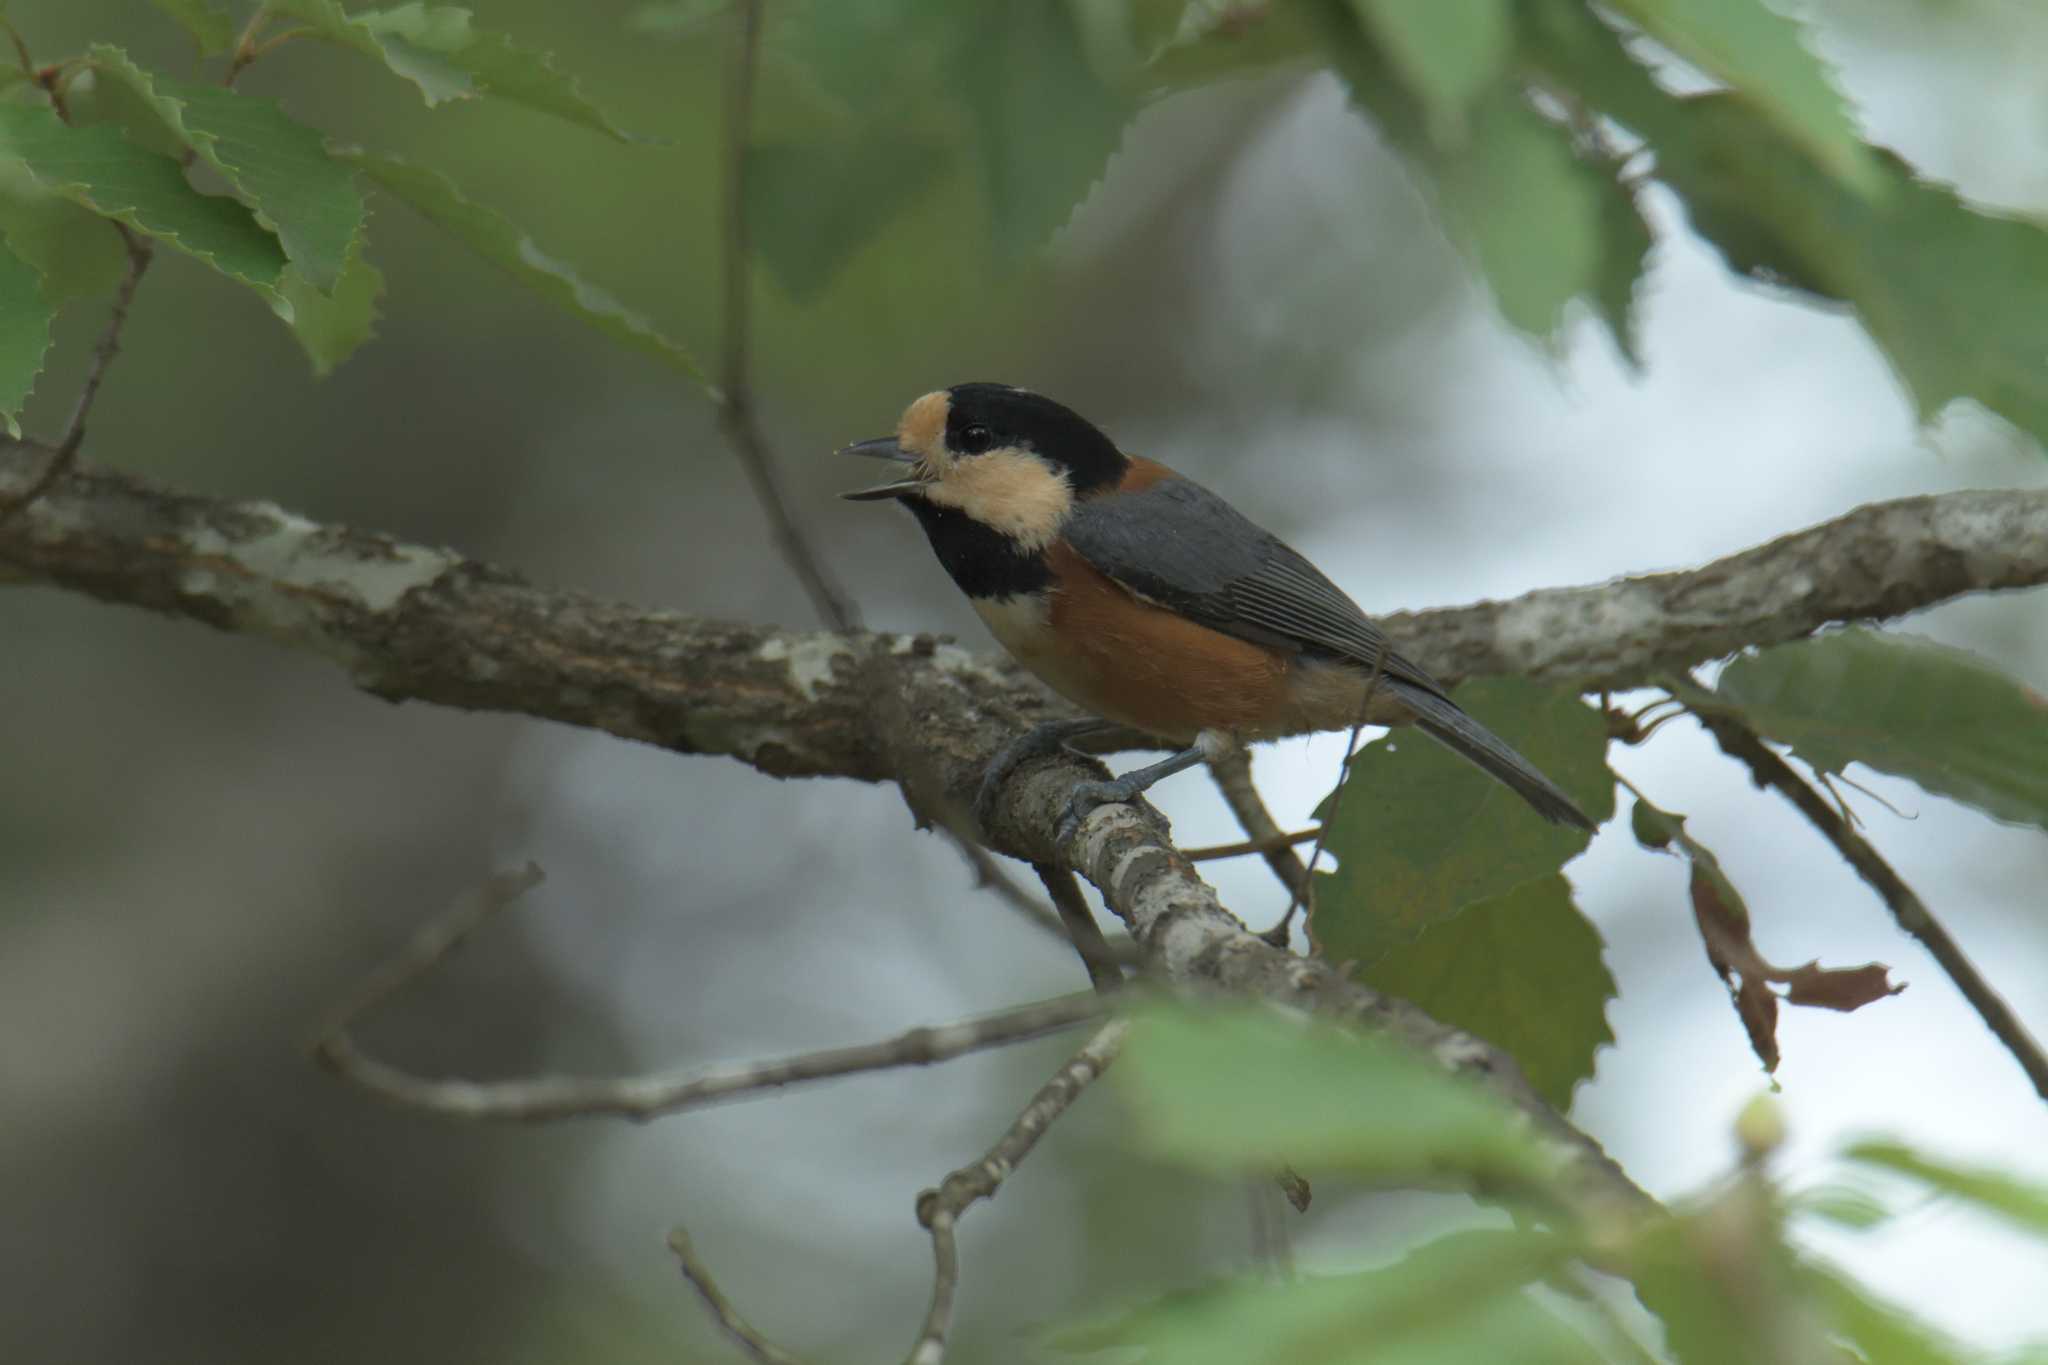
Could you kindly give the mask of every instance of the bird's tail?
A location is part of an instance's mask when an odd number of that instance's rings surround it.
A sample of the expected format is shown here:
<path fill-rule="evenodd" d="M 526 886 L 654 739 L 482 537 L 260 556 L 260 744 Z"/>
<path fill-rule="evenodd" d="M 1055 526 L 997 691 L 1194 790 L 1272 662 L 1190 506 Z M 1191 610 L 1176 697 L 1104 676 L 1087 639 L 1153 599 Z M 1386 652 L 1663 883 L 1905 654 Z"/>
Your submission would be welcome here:
<path fill-rule="evenodd" d="M 1508 744 L 1448 699 L 1421 687 L 1393 678 L 1382 678 L 1382 685 L 1393 691 L 1414 712 L 1416 725 L 1432 738 L 1478 766 L 1517 793 L 1538 812 L 1551 821 L 1590 830 L 1596 826 L 1567 795 Z"/>

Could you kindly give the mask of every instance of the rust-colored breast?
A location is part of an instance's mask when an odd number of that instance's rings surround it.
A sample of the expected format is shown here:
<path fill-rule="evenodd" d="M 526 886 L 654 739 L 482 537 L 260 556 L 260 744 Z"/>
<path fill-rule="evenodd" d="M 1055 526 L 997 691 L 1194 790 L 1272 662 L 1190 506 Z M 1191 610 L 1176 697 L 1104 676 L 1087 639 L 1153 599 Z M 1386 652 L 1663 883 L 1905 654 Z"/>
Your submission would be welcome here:
<path fill-rule="evenodd" d="M 1289 658 L 1281 653 L 1219 633 L 1137 597 L 1096 570 L 1061 540 L 1047 551 L 1055 582 L 1048 601 L 1048 624 L 1062 654 L 1059 669 L 1035 669 L 1054 688 L 1096 714 L 1175 740 L 1188 743 L 1203 728 L 1257 735 L 1270 729 L 1274 717 L 1288 707 Z"/>

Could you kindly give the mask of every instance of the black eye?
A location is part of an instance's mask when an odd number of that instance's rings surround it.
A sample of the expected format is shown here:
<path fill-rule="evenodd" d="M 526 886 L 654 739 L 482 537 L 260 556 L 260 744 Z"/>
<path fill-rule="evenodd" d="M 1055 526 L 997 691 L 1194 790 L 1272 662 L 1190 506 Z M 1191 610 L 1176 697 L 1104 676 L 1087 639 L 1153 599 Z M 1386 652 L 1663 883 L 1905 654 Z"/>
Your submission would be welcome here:
<path fill-rule="evenodd" d="M 961 453 L 969 455 L 978 455 L 991 449 L 995 442 L 993 432 L 984 424 L 971 424 L 961 429 L 954 441 L 956 449 Z"/>

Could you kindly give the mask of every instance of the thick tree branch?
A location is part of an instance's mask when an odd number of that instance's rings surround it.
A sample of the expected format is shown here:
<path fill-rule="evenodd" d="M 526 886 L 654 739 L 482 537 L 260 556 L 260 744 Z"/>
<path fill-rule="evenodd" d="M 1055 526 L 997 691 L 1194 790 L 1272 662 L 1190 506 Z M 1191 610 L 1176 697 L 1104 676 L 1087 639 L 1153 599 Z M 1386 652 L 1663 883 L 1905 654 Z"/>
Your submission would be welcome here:
<path fill-rule="evenodd" d="M 130 476 L 78 468 L 0 532 L 0 580 L 48 584 L 260 636 L 331 659 L 373 695 L 557 719 L 684 752 L 732 755 L 769 774 L 896 778 L 862 685 L 863 663 L 888 659 L 944 798 L 967 807 L 989 756 L 1022 726 L 1061 710 L 1009 665 L 927 636 L 799 633 L 657 612 L 530 586 L 512 574 L 451 553 L 303 520 L 266 503 L 231 503 L 176 494 Z M 2048 492 L 1958 493 L 1879 504 L 1696 570 L 1388 619 L 1400 647 L 1442 677 L 1514 671 L 1588 688 L 1627 686 L 1742 645 L 1790 639 L 1833 621 L 1892 616 L 1968 592 L 2048 583 Z M 1154 969 L 1170 980 L 1295 1003 L 1390 1033 L 1515 1105 L 1568 1163 L 1587 1213 L 1632 1216 L 1648 1201 L 1595 1144 L 1542 1103 L 1506 1055 L 1395 1000 L 1261 942 L 1230 915 L 1140 807 L 1101 807 L 1059 848 L 1051 837 L 1074 781 L 1102 773 L 1093 761 L 1063 753 L 1022 766 L 1000 795 L 984 833 L 990 847 L 1027 860 L 1071 865 L 1099 887 Z M 0 489 L 23 486 L 38 469 L 32 452 L 0 449 Z"/>

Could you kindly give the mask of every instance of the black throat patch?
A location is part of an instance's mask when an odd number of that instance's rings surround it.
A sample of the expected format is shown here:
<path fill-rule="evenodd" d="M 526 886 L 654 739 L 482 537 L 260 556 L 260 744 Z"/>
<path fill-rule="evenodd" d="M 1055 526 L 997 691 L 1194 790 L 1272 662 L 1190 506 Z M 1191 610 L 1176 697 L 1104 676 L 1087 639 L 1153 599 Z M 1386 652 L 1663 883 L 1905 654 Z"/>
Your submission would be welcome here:
<path fill-rule="evenodd" d="M 920 496 L 912 495 L 900 499 L 918 518 L 940 562 L 961 590 L 972 598 L 1001 598 L 1038 593 L 1051 585 L 1052 575 L 1044 554 L 1024 551 L 1009 536 L 970 517 L 958 508 L 935 504 Z"/>

